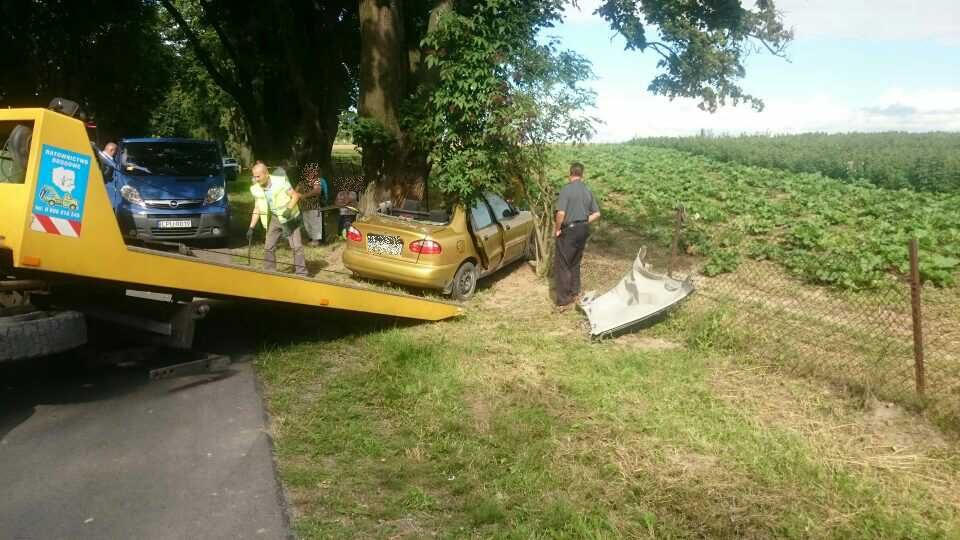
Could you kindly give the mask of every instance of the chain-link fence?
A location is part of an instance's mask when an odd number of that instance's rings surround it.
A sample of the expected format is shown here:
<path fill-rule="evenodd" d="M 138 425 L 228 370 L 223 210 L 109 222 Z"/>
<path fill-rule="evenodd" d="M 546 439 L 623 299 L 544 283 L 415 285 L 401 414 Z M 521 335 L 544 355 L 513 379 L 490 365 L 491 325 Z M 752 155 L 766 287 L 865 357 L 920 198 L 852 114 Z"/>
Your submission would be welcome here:
<path fill-rule="evenodd" d="M 777 364 L 799 372 L 866 389 L 879 398 L 927 408 L 937 416 L 954 421 L 960 420 L 960 293 L 955 289 L 938 289 L 928 286 L 918 287 L 912 296 L 910 276 L 891 279 L 886 285 L 869 291 L 842 291 L 801 282 L 773 262 L 747 261 L 732 273 L 698 279 L 698 295 L 719 305 L 734 328 L 745 351 L 765 362 Z"/>

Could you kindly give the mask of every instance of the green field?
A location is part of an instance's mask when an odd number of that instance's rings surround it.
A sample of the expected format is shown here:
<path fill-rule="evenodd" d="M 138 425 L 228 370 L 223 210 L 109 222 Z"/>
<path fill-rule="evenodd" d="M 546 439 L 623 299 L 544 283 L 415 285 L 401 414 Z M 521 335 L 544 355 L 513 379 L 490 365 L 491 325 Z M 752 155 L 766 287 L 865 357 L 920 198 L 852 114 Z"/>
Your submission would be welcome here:
<path fill-rule="evenodd" d="M 856 181 L 865 180 L 881 187 L 892 189 L 908 188 L 920 191 L 941 192 L 960 192 L 960 133 L 924 133 L 918 134 L 891 132 L 887 133 L 814 134 L 766 136 L 657 138 L 637 139 L 634 144 L 669 148 L 706 156 L 717 160 L 800 172 L 817 173 L 836 179 Z"/>
<path fill-rule="evenodd" d="M 810 282 L 850 289 L 881 287 L 908 270 L 907 242 L 914 236 L 920 240 L 922 276 L 937 285 L 952 285 L 960 268 L 960 194 L 941 194 L 879 188 L 866 182 L 839 181 L 816 174 L 799 173 L 717 161 L 679 151 L 628 144 L 562 148 L 554 174 L 561 177 L 563 164 L 578 158 L 588 166 L 587 176 L 605 200 L 609 218 L 624 226 L 640 228 L 666 246 L 673 231 L 673 208 L 685 206 L 689 220 L 683 240 L 688 254 L 706 257 L 705 274 L 710 275 L 733 271 L 744 258 L 774 261 Z"/>

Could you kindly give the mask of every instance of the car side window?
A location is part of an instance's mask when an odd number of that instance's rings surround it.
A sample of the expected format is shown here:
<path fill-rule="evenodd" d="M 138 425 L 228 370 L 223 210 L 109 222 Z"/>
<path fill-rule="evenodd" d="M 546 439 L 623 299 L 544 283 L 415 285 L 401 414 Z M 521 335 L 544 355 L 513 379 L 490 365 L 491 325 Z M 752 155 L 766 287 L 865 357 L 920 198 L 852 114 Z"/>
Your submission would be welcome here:
<path fill-rule="evenodd" d="M 512 217 L 513 212 L 509 204 L 504 201 L 500 196 L 489 192 L 484 195 L 493 210 L 494 215 L 498 220 Z"/>
<path fill-rule="evenodd" d="M 471 220 L 474 230 L 480 230 L 493 224 L 494 222 L 493 216 L 491 215 L 487 205 L 482 199 L 478 199 L 471 208 Z"/>

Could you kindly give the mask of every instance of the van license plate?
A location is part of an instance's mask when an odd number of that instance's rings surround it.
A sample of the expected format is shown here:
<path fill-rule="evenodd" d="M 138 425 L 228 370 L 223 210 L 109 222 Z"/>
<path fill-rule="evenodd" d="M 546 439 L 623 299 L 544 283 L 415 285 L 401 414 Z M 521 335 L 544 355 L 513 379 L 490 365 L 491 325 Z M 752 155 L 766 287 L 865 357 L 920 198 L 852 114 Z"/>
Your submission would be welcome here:
<path fill-rule="evenodd" d="M 193 225 L 190 220 L 166 220 L 164 221 L 159 221 L 159 228 L 189 228 Z"/>
<path fill-rule="evenodd" d="M 367 248 L 370 253 L 397 256 L 401 255 L 403 247 L 403 240 L 398 236 L 371 234 L 367 234 Z"/>

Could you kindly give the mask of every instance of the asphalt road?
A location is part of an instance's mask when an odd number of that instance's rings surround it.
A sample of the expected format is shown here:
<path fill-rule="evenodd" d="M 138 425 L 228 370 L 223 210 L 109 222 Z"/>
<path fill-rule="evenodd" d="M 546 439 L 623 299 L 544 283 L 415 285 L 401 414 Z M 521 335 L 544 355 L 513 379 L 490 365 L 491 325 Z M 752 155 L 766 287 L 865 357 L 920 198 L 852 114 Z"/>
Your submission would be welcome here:
<path fill-rule="evenodd" d="M 263 405 L 250 364 L 238 363 L 217 376 L 205 375 L 149 382 L 145 366 L 82 369 L 73 359 L 65 358 L 18 367 L 0 366 L 0 538 L 28 539 L 141 538 L 286 538 L 290 536 L 283 496 L 275 472 Z"/>

